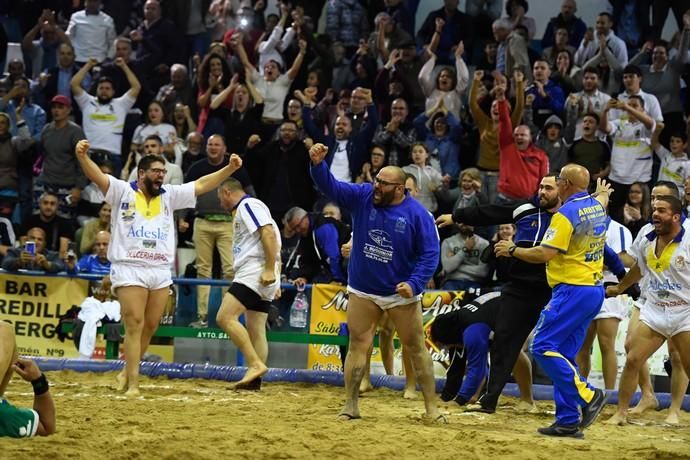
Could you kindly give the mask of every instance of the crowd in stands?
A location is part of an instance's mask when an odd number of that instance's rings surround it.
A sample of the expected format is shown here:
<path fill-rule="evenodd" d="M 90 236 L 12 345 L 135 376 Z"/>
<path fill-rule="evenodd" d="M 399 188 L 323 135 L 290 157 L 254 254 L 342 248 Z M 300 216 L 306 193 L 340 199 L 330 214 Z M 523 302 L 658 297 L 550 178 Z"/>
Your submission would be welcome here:
<path fill-rule="evenodd" d="M 85 256 L 103 272 L 111 211 L 100 191 L 87 181 L 74 156 L 75 143 L 87 137 L 93 157 L 104 172 L 128 181 L 136 180 L 138 160 L 146 154 L 162 154 L 166 160 L 166 183 L 180 184 L 221 168 L 231 152 L 243 156 L 244 167 L 235 174 L 247 192 L 266 203 L 284 235 L 284 278 L 302 284 L 314 281 L 346 283 L 347 273 L 339 247 L 348 242 L 348 213 L 331 204 L 315 188 L 309 173 L 309 147 L 318 141 L 329 148 L 326 162 L 337 180 L 370 184 L 384 165 L 402 166 L 410 179 L 408 190 L 434 215 L 489 203 L 509 205 L 534 198 L 541 177 L 573 161 L 589 169 L 592 180 L 607 177 L 615 189 L 608 213 L 635 235 L 650 218 L 650 185 L 660 179 L 676 183 L 687 207 L 690 194 L 686 82 L 689 78 L 690 0 L 667 1 L 601 0 L 594 24 L 579 18 L 576 1 L 540 2 L 540 8 L 554 10 L 541 38 L 527 0 L 464 0 L 429 0 L 433 9 L 420 24 L 415 23 L 420 0 L 85 0 L 81 2 L 16 0 L 0 7 L 0 59 L 6 71 L 0 82 L 0 256 L 4 270 L 76 271 Z M 430 287 L 454 289 L 496 285 L 503 278 L 502 264 L 489 256 L 494 242 L 511 237 L 515 229 L 509 223 L 492 229 L 462 225 L 441 234 L 441 263 Z M 231 219 L 214 198 L 200 198 L 196 207 L 178 215 L 179 245 L 196 247 L 198 276 L 232 278 Z M 674 16 L 676 33 L 662 40 L 662 31 L 668 15 Z M 33 254 L 24 245 L 34 241 Z"/>

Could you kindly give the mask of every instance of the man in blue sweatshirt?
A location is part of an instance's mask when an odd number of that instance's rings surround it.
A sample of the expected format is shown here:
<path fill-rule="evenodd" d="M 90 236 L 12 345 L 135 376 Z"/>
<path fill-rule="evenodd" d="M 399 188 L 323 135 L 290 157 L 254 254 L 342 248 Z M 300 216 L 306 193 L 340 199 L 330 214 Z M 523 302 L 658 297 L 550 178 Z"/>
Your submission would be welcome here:
<path fill-rule="evenodd" d="M 336 181 L 324 160 L 328 152 L 326 146 L 317 143 L 310 150 L 312 177 L 319 190 L 340 206 L 348 209 L 352 213 L 353 227 L 353 240 L 348 269 L 348 309 L 349 347 L 345 365 L 346 402 L 338 418 L 344 420 L 360 418 L 358 403 L 359 388 L 365 369 L 368 349 L 373 340 L 377 324 L 384 311 L 390 315 L 405 349 L 409 351 L 425 401 L 426 415 L 432 422 L 447 423 L 436 404 L 435 385 L 431 358 L 425 347 L 420 303 L 422 291 L 438 266 L 439 258 L 439 239 L 432 215 L 405 191 L 405 173 L 399 167 L 385 167 L 378 173 L 373 184 L 352 184 Z"/>

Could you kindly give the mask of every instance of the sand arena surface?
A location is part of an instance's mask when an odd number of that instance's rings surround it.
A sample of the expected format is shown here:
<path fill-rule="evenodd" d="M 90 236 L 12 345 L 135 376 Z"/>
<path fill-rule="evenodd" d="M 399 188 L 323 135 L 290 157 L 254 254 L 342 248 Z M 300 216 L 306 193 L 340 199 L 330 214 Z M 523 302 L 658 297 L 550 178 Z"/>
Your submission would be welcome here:
<path fill-rule="evenodd" d="M 338 422 L 335 417 L 343 402 L 344 388 L 321 385 L 267 383 L 260 392 L 236 392 L 228 389 L 228 382 L 205 380 L 178 380 L 141 378 L 142 398 L 129 400 L 114 391 L 115 374 L 61 372 L 47 372 L 58 413 L 58 432 L 52 437 L 29 439 L 0 439 L 0 459 L 126 459 L 327 458 L 381 458 L 468 459 L 472 458 L 597 459 L 690 458 L 690 430 L 687 424 L 679 428 L 662 427 L 664 412 L 648 413 L 636 421 L 650 425 L 629 425 L 623 428 L 604 426 L 599 421 L 586 431 L 585 440 L 545 438 L 536 434 L 535 428 L 553 423 L 553 403 L 539 402 L 540 414 L 519 414 L 514 407 L 517 400 L 505 397 L 496 415 L 464 413 L 454 409 L 449 415 L 450 425 L 429 427 L 420 421 L 423 408 L 420 393 L 417 401 L 402 400 L 401 393 L 382 388 L 367 394 L 361 400 L 362 420 Z M 15 405 L 28 406 L 32 404 L 31 386 L 15 377 L 5 396 Z M 690 424 L 690 414 L 684 413 L 682 421 Z M 613 406 L 606 409 L 603 419 L 612 413 Z"/>

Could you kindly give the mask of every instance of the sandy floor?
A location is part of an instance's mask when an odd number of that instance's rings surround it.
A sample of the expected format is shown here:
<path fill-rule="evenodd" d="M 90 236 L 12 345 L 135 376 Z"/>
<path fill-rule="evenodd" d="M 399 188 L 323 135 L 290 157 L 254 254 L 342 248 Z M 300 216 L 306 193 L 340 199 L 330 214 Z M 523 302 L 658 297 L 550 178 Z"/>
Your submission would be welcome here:
<path fill-rule="evenodd" d="M 64 371 L 48 373 L 58 408 L 58 433 L 50 438 L 0 440 L 0 459 L 90 459 L 287 458 L 404 458 L 447 459 L 470 458 L 529 458 L 533 459 L 604 458 L 690 458 L 690 429 L 662 427 L 664 412 L 647 414 L 635 424 L 622 428 L 605 426 L 598 422 L 587 430 L 585 440 L 543 438 L 535 433 L 535 428 L 552 423 L 552 403 L 539 403 L 542 413 L 534 415 L 519 414 L 512 408 L 517 401 L 508 397 L 495 415 L 451 412 L 449 426 L 426 426 L 420 421 L 422 402 L 402 400 L 400 393 L 383 388 L 368 394 L 361 401 L 363 420 L 340 422 L 334 420 L 343 398 L 343 388 L 294 384 L 265 384 L 261 393 L 231 392 L 225 382 L 201 380 L 142 379 L 144 397 L 129 401 L 114 391 L 114 374 L 82 374 Z M 28 385 L 15 379 L 5 395 L 17 405 L 30 405 L 32 396 Z M 690 423 L 690 414 L 683 414 L 685 423 Z M 613 410 L 609 406 L 604 417 Z"/>

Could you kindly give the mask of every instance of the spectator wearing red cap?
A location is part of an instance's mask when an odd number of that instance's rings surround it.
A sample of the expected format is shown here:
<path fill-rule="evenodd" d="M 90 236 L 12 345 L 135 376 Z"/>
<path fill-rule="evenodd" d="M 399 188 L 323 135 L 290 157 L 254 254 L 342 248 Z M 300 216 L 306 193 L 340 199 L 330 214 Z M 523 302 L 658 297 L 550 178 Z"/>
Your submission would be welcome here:
<path fill-rule="evenodd" d="M 42 129 L 40 140 L 40 149 L 44 155 L 42 170 L 34 184 L 34 196 L 38 197 L 45 191 L 51 191 L 58 196 L 58 216 L 72 220 L 76 214 L 76 208 L 81 196 L 81 191 L 88 183 L 73 153 L 78 141 L 84 139 L 85 135 L 81 127 L 73 122 L 69 118 L 72 108 L 71 99 L 63 95 L 55 95 L 50 102 L 50 110 L 53 120 Z"/>

